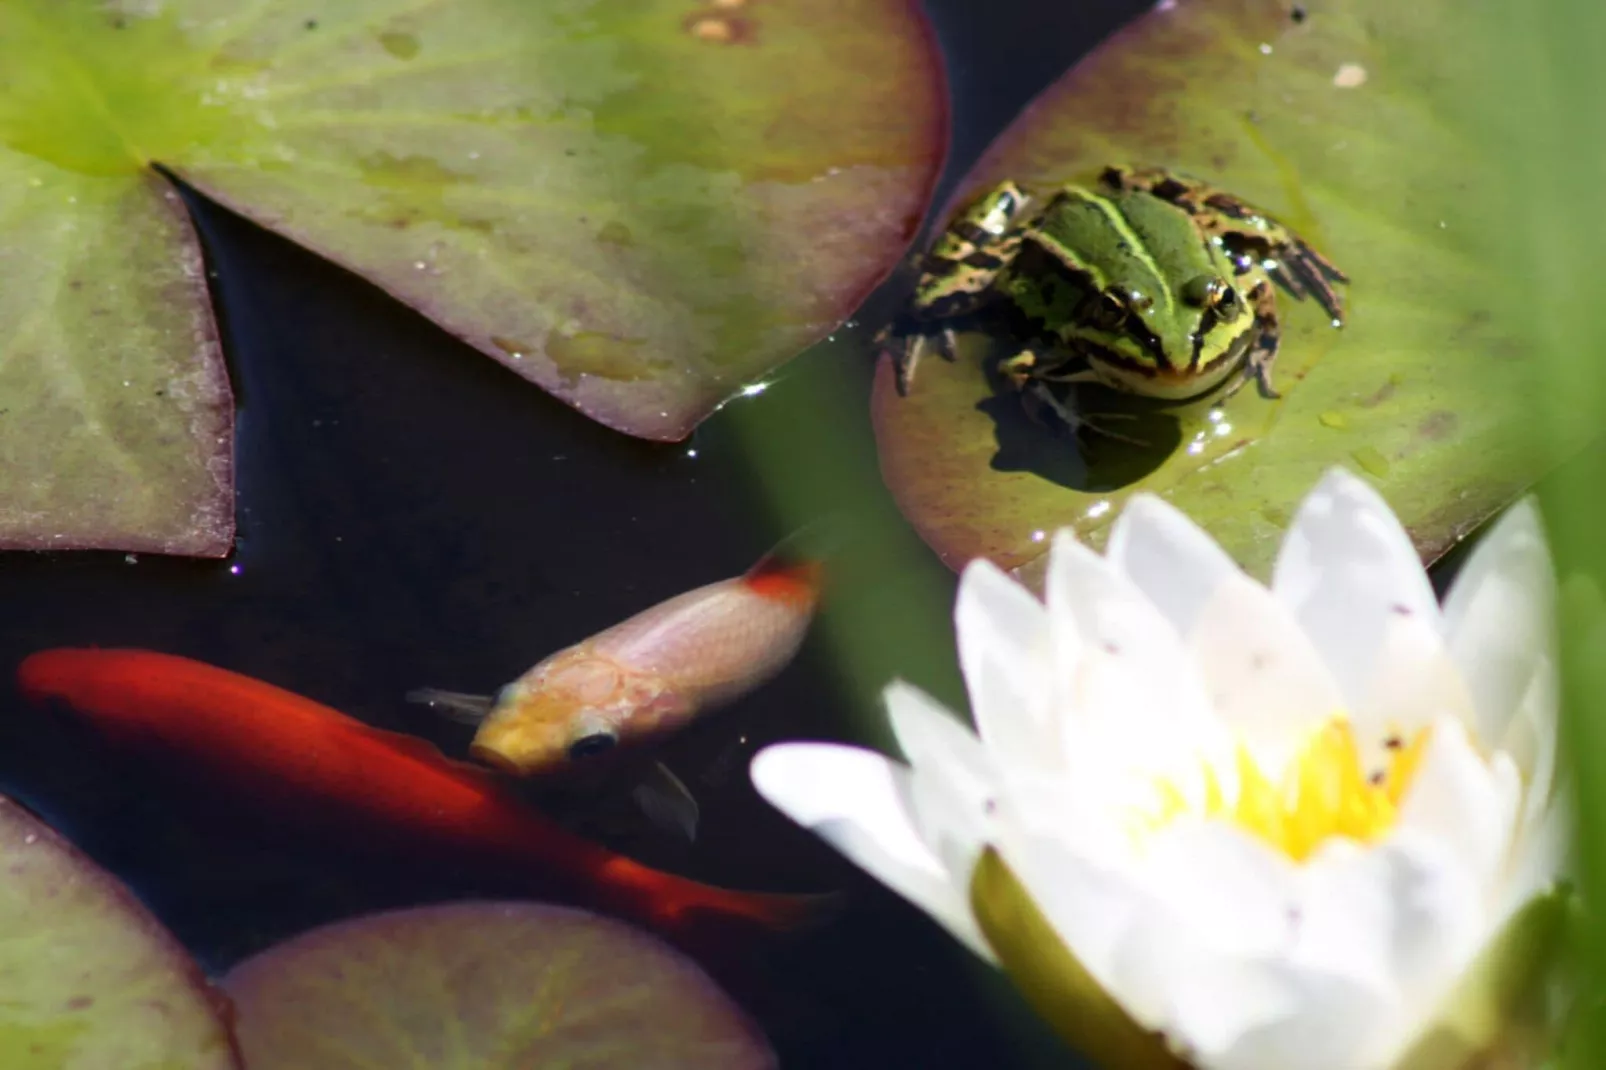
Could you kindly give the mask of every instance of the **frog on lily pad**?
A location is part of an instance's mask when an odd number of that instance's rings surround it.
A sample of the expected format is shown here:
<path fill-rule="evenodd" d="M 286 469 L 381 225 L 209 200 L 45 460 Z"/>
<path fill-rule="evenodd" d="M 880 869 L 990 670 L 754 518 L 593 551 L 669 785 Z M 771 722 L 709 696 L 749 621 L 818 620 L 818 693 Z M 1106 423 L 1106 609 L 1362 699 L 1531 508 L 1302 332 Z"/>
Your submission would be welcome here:
<path fill-rule="evenodd" d="M 927 255 L 909 310 L 877 336 L 880 347 L 892 352 L 898 392 L 906 395 L 925 344 L 933 338 L 942 355 L 953 360 L 955 339 L 952 321 L 998 305 L 1029 325 L 1021 349 L 998 365 L 1003 377 L 1020 391 L 1032 416 L 1054 415 L 1075 436 L 1089 431 L 1132 442 L 1064 403 L 1052 388 L 1060 384 L 1097 383 L 1130 394 L 1180 403 L 1223 389 L 1223 401 L 1253 378 L 1263 397 L 1278 398 L 1270 376 L 1281 332 L 1273 282 L 1300 300 L 1312 296 L 1340 327 L 1344 310 L 1333 285 L 1350 281 L 1334 264 L 1269 214 L 1205 183 L 1160 169 L 1113 166 L 1105 169 L 1092 188 L 1068 183 L 1043 198 L 1029 196 L 1012 180 L 995 185 L 971 203 L 939 237 Z"/>

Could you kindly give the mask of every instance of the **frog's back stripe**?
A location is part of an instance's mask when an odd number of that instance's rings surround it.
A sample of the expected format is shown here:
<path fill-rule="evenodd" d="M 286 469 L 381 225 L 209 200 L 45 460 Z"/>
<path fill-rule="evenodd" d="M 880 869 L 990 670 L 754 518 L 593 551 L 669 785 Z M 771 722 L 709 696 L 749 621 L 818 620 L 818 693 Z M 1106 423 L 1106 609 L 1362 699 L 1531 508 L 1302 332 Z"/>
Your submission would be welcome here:
<path fill-rule="evenodd" d="M 1051 208 L 1045 212 L 1036 237 L 1044 248 L 1071 268 L 1088 276 L 1100 291 L 1111 283 L 1102 272 L 1090 267 L 1072 252 L 1071 234 L 1061 231 L 1062 226 L 1071 226 L 1075 233 L 1074 244 L 1088 252 L 1093 260 L 1104 262 L 1124 261 L 1138 265 L 1148 277 L 1142 291 L 1156 296 L 1168 314 L 1171 310 L 1172 296 L 1163 270 L 1150 253 L 1148 242 L 1113 200 L 1073 186 L 1056 195 L 1060 211 Z"/>

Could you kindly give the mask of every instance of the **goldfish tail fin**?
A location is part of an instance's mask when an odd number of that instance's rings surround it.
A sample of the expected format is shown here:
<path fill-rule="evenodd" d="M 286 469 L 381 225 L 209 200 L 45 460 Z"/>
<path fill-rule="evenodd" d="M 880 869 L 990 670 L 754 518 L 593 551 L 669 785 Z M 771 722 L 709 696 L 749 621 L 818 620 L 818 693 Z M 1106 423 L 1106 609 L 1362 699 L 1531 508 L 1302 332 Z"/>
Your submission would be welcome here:
<path fill-rule="evenodd" d="M 792 894 L 742 891 L 702 886 L 698 895 L 679 902 L 667 901 L 659 904 L 662 922 L 667 929 L 692 934 L 707 930 L 719 931 L 735 925 L 756 928 L 776 935 L 792 935 L 815 931 L 836 919 L 843 911 L 846 901 L 845 893 Z"/>
<path fill-rule="evenodd" d="M 409 691 L 405 697 L 407 702 L 427 705 L 446 718 L 463 724 L 476 725 L 485 719 L 494 704 L 494 698 L 487 696 L 425 688 Z"/>

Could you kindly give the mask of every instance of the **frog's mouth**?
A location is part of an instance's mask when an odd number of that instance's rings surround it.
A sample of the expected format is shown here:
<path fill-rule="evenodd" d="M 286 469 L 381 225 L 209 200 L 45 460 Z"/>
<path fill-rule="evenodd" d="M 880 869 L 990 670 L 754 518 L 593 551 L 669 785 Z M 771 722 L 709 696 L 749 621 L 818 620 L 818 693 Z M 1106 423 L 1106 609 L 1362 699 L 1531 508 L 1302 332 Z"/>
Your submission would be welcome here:
<path fill-rule="evenodd" d="M 1212 393 L 1243 369 L 1250 339 L 1246 336 L 1232 350 L 1203 369 L 1142 363 L 1118 351 L 1084 342 L 1080 347 L 1090 369 L 1100 382 L 1114 390 L 1170 401 L 1191 401 Z"/>

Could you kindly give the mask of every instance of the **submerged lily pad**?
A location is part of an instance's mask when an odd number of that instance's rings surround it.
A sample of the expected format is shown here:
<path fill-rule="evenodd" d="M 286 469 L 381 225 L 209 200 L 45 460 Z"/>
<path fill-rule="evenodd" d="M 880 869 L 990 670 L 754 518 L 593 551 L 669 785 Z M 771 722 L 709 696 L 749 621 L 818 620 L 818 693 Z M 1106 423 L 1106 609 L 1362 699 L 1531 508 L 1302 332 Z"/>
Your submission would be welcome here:
<path fill-rule="evenodd" d="M 232 538 L 229 397 L 192 234 L 152 165 L 161 165 L 224 204 L 361 274 L 468 342 L 597 420 L 638 437 L 679 439 L 722 402 L 833 328 L 896 262 L 922 214 L 946 144 L 940 66 L 916 5 L 907 0 L 790 0 L 786 3 L 678 0 L 580 0 L 524 5 L 489 0 L 12 0 L 0 5 L 0 357 L 0 546 L 119 547 L 221 556 Z"/>
<path fill-rule="evenodd" d="M 527 1067 L 764 1070 L 779 1065 L 762 1033 L 695 964 L 640 931 L 585 912 L 535 903 L 476 902 L 429 906 L 376 914 L 319 928 L 268 950 L 237 966 L 224 981 L 237 1007 L 239 1040 L 251 1070 L 363 1070 L 370 1067 L 427 1066 L 443 1070 L 520 1070 Z"/>
<path fill-rule="evenodd" d="M 59 1070 L 64 1067 L 115 1068 L 122 1070 L 240 1070 L 226 1020 L 226 1003 L 182 948 L 122 885 L 15 803 L 0 798 L 0 976 L 0 1065 L 10 1070 Z"/>
<path fill-rule="evenodd" d="M 1451 0 L 1326 0 L 1179 0 L 1139 19 L 1065 76 L 1019 117 L 961 186 L 955 203 L 1008 176 L 1040 191 L 1066 181 L 1091 181 L 1109 163 L 1164 166 L 1211 182 L 1278 216 L 1349 273 L 1346 327 L 1335 331 L 1315 304 L 1277 293 L 1285 330 L 1275 375 L 1285 399 L 1269 403 L 1247 388 L 1218 410 L 1198 404 L 1173 421 L 1149 414 L 1138 424 L 1151 452 L 1109 442 L 1089 454 L 1023 418 L 1017 399 L 992 393 L 985 364 L 1006 340 L 965 334 L 957 363 L 927 357 L 907 398 L 896 395 L 888 366 L 879 369 L 874 406 L 883 474 L 905 514 L 953 568 L 980 554 L 1014 568 L 1041 560 L 1048 531 L 1069 525 L 1096 546 L 1132 491 L 1155 491 L 1200 521 L 1249 569 L 1264 574 L 1295 506 L 1328 466 L 1342 465 L 1370 477 L 1404 521 L 1425 558 L 1434 559 L 1544 472 L 1560 453 L 1538 449 L 1530 433 L 1535 355 L 1522 302 L 1501 300 L 1504 263 L 1491 254 L 1489 211 L 1503 154 L 1496 129 L 1479 112 L 1490 86 L 1537 75 L 1531 57 L 1500 55 L 1491 20 L 1466 16 Z M 1591 431 L 1582 420 L 1553 436 L 1563 446 L 1580 444 Z"/>

